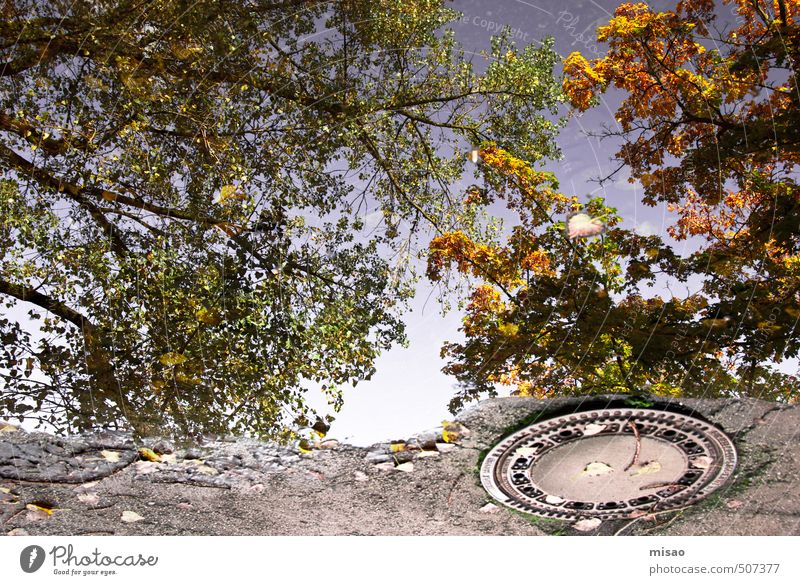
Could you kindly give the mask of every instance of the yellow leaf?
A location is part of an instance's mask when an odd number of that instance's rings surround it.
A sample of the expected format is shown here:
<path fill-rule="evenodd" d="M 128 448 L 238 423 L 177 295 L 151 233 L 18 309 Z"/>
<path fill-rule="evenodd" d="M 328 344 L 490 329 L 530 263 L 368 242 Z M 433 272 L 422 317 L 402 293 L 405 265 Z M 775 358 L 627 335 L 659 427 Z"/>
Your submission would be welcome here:
<path fill-rule="evenodd" d="M 635 477 L 643 475 L 656 473 L 661 470 L 661 464 L 657 461 L 650 461 L 642 464 L 639 467 L 636 471 L 630 474 L 631 477 Z"/>
<path fill-rule="evenodd" d="M 172 366 L 179 365 L 187 361 L 187 357 L 182 354 L 173 352 L 169 352 L 162 355 L 159 359 L 160 363 L 166 366 Z"/>
<path fill-rule="evenodd" d="M 310 453 L 313 449 L 313 445 L 306 439 L 301 439 L 298 444 L 298 448 L 301 453 Z"/>
<path fill-rule="evenodd" d="M 8 424 L 1 424 L 0 427 L 0 434 L 11 433 L 18 431 L 18 427 Z"/>
<path fill-rule="evenodd" d="M 457 432 L 453 432 L 445 430 L 443 430 L 442 435 L 443 441 L 446 443 L 455 443 L 461 437 Z"/>
<path fill-rule="evenodd" d="M 407 449 L 407 445 L 404 443 L 392 443 L 390 446 L 390 451 L 394 453 L 399 452 L 405 451 Z"/>
<path fill-rule="evenodd" d="M 590 477 L 605 475 L 613 472 L 613 468 L 607 464 L 599 461 L 595 461 L 588 464 L 581 473 L 581 475 L 586 475 Z"/>
<path fill-rule="evenodd" d="M 33 511 L 38 511 L 46 513 L 49 516 L 53 514 L 56 508 L 50 508 L 33 504 L 27 504 L 26 509 Z"/>
<path fill-rule="evenodd" d="M 161 457 L 156 453 L 152 450 L 148 448 L 140 448 L 138 452 L 141 458 L 151 462 L 161 462 Z"/>

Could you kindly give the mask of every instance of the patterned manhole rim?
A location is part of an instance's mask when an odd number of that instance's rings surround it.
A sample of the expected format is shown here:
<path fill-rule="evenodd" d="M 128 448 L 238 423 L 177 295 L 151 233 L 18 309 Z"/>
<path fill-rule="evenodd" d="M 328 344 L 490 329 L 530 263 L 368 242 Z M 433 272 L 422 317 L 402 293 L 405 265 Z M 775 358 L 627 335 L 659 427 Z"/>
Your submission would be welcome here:
<path fill-rule="evenodd" d="M 563 519 L 597 518 L 603 520 L 635 517 L 639 514 L 683 508 L 697 502 L 723 486 L 731 479 L 737 463 L 736 449 L 728 436 L 707 421 L 671 411 L 629 408 L 612 408 L 579 412 L 549 419 L 530 425 L 505 438 L 488 453 L 481 466 L 481 482 L 492 497 L 502 504 L 527 513 L 550 518 Z M 637 458 L 636 465 L 629 469 L 617 464 L 613 467 L 599 461 L 586 461 L 586 469 L 592 472 L 595 497 L 578 500 L 563 496 L 578 482 L 585 481 L 583 473 L 566 473 L 562 489 L 542 486 L 546 478 L 537 476 L 537 464 L 549 454 L 553 460 L 555 449 L 561 449 L 574 462 L 580 459 L 581 443 L 591 437 L 595 447 L 598 440 L 618 444 L 609 448 L 619 462 L 621 446 L 625 445 L 632 463 Z M 672 460 L 673 476 L 665 481 L 644 483 L 642 476 L 660 465 L 646 459 L 645 443 L 651 453 L 659 450 Z M 608 486 L 613 473 L 618 487 L 604 490 L 602 472 L 608 472 Z M 616 497 L 620 492 L 629 494 L 635 481 L 642 495 L 624 498 Z M 683 463 L 675 474 L 676 458 Z"/>

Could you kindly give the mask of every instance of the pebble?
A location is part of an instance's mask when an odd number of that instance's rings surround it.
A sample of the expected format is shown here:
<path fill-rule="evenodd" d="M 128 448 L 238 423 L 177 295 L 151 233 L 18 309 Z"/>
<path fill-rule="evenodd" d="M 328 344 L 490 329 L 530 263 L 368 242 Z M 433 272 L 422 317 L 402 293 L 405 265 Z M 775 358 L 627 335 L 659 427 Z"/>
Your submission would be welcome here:
<path fill-rule="evenodd" d="M 488 503 L 479 509 L 481 513 L 492 514 L 496 513 L 499 511 L 499 507 L 494 504 L 490 503 Z"/>
<path fill-rule="evenodd" d="M 381 463 L 387 462 L 392 460 L 392 456 L 388 453 L 374 452 L 369 452 L 366 457 L 366 461 L 370 463 L 380 464 Z"/>
<path fill-rule="evenodd" d="M 354 472 L 354 477 L 355 481 L 362 482 L 364 482 L 369 481 L 369 477 L 363 472 L 358 470 Z"/>
<path fill-rule="evenodd" d="M 159 454 L 164 455 L 168 455 L 174 453 L 174 445 L 168 441 L 164 440 L 159 440 L 152 445 L 152 450 Z"/>

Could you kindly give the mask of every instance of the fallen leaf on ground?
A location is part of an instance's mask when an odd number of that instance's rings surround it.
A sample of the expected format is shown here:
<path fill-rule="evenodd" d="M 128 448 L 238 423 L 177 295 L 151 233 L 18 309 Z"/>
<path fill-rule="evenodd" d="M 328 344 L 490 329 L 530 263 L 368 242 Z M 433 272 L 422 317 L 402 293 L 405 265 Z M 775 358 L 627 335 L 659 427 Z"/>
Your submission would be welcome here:
<path fill-rule="evenodd" d="M 324 450 L 327 449 L 335 449 L 339 447 L 339 441 L 332 439 L 328 440 L 327 440 L 320 443 L 319 448 Z"/>
<path fill-rule="evenodd" d="M 607 425 L 595 423 L 592 423 L 585 426 L 583 430 L 583 436 L 591 436 L 599 433 L 606 429 Z"/>
<path fill-rule="evenodd" d="M 588 464 L 581 473 L 581 475 L 586 475 L 590 477 L 605 475 L 614 471 L 612 467 L 605 463 L 597 461 Z"/>
<path fill-rule="evenodd" d="M 418 458 L 422 458 L 439 456 L 441 454 L 437 451 L 424 450 L 419 452 L 418 452 L 416 456 Z"/>
<path fill-rule="evenodd" d="M 26 520 L 29 522 L 35 522 L 49 519 L 55 510 L 53 509 L 33 504 L 26 504 Z"/>
<path fill-rule="evenodd" d="M 394 443 L 390 444 L 390 452 L 394 452 L 393 453 L 405 451 L 407 447 L 406 443 L 402 442 L 397 442 L 399 443 Z"/>
<path fill-rule="evenodd" d="M 552 495 L 548 495 L 545 499 L 546 503 L 548 503 L 554 505 L 560 504 L 566 501 L 565 499 L 557 496 Z"/>
<path fill-rule="evenodd" d="M 401 464 L 397 466 L 396 467 L 397 470 L 405 472 L 411 472 L 414 470 L 414 466 L 412 462 L 407 462 Z"/>
<path fill-rule="evenodd" d="M 143 459 L 147 461 L 154 462 L 161 462 L 162 460 L 161 456 L 160 456 L 152 450 L 148 448 L 140 448 L 138 451 L 139 456 Z"/>
<path fill-rule="evenodd" d="M 468 437 L 470 433 L 468 429 L 459 423 L 446 421 L 442 421 L 443 430 L 442 433 L 442 438 L 445 443 L 455 443 L 464 438 Z"/>
<path fill-rule="evenodd" d="M 661 470 L 661 464 L 657 461 L 653 460 L 641 464 L 634 472 L 630 474 L 631 477 L 635 477 L 643 475 L 656 473 Z"/>
<path fill-rule="evenodd" d="M 536 451 L 536 449 L 532 447 L 523 447 L 517 449 L 514 454 L 516 456 L 528 456 L 534 454 Z"/>
<path fill-rule="evenodd" d="M 56 509 L 44 506 L 40 506 L 36 504 L 27 504 L 26 509 L 33 511 L 40 511 L 47 514 L 49 516 L 53 514 Z"/>
<path fill-rule="evenodd" d="M 0 434 L 3 434 L 16 432 L 19 430 L 16 426 L 5 423 L 0 423 Z"/>
<path fill-rule="evenodd" d="M 304 438 L 298 442 L 298 450 L 302 453 L 310 453 L 313 449 L 313 445 L 309 440 Z"/>
<path fill-rule="evenodd" d="M 121 519 L 122 522 L 131 523 L 137 522 L 145 519 L 135 512 L 126 510 L 122 512 Z"/>
<path fill-rule="evenodd" d="M 498 512 L 499 508 L 499 507 L 491 503 L 487 503 L 487 504 L 480 508 L 480 512 L 484 513 L 491 514 Z"/>
<path fill-rule="evenodd" d="M 712 459 L 707 456 L 699 456 L 691 461 L 691 464 L 695 467 L 699 469 L 708 469 L 712 463 Z"/>
<path fill-rule="evenodd" d="M 602 521 L 597 518 L 590 518 L 581 520 L 572 525 L 576 530 L 583 532 L 587 532 L 595 529 L 601 525 Z"/>
<path fill-rule="evenodd" d="M 93 493 L 82 493 L 77 496 L 78 500 L 87 505 L 92 506 L 98 504 L 100 499 L 98 495 Z"/>
<path fill-rule="evenodd" d="M 103 450 L 100 453 L 105 460 L 109 462 L 118 462 L 120 459 L 120 453 L 115 451 Z"/>

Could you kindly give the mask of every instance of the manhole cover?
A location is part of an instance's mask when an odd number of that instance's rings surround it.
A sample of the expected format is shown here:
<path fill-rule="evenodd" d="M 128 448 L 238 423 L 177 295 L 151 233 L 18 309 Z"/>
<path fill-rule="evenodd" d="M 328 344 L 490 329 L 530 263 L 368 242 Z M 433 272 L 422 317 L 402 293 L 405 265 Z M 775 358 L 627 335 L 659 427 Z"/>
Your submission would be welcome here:
<path fill-rule="evenodd" d="M 721 487 L 731 478 L 737 462 L 736 451 L 731 441 L 724 433 L 705 421 L 678 413 L 643 409 L 605 409 L 581 412 L 540 422 L 517 432 L 503 440 L 485 457 L 481 470 L 481 480 L 486 490 L 496 499 L 506 505 L 529 513 L 552 518 L 572 519 L 592 517 L 606 519 L 629 517 L 637 510 L 649 512 L 681 508 L 694 503 Z"/>

